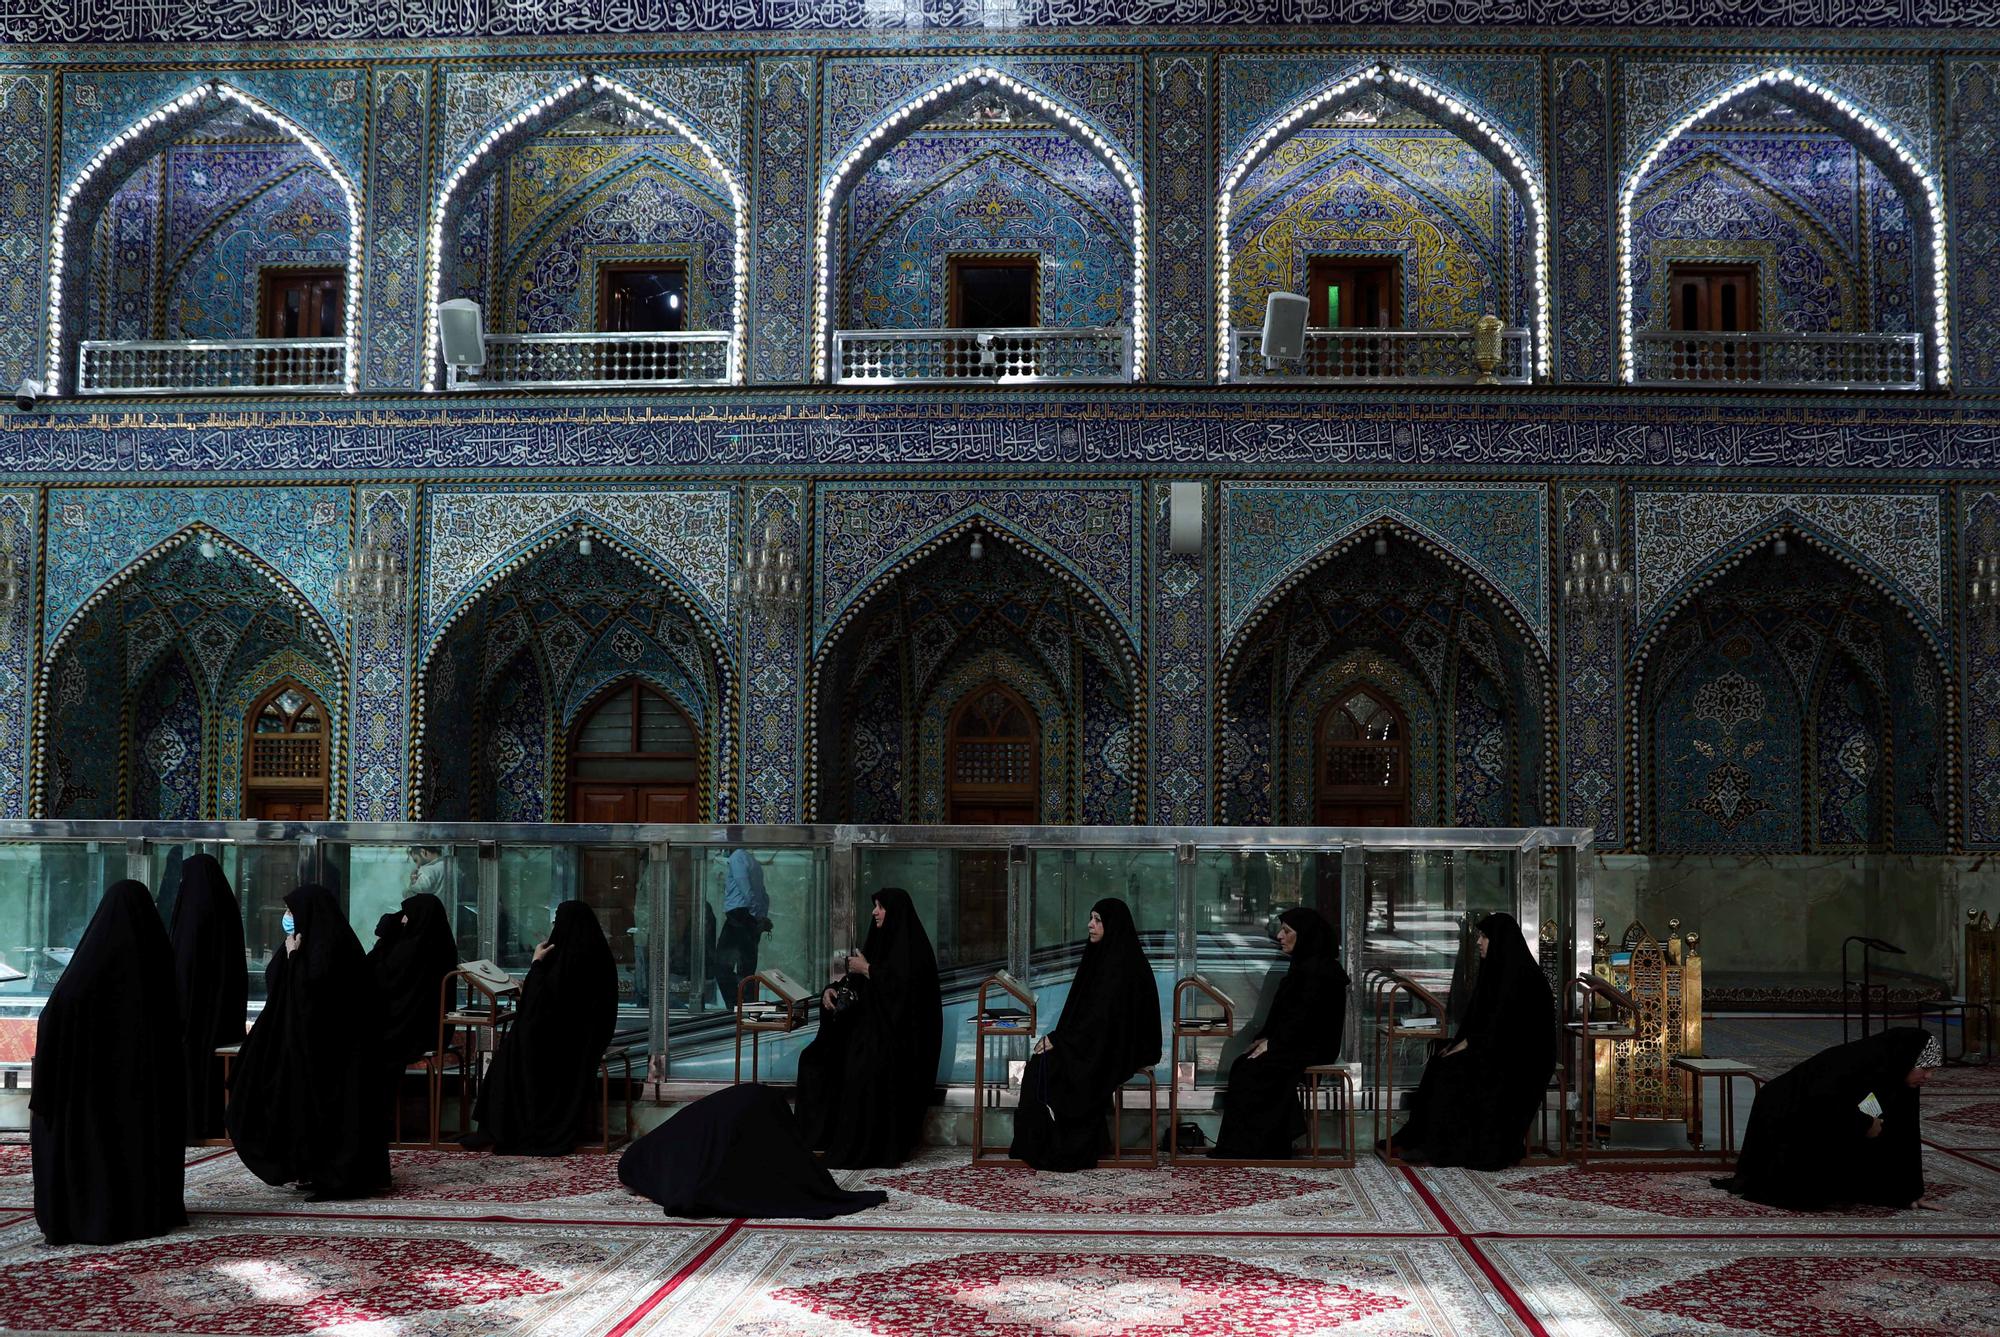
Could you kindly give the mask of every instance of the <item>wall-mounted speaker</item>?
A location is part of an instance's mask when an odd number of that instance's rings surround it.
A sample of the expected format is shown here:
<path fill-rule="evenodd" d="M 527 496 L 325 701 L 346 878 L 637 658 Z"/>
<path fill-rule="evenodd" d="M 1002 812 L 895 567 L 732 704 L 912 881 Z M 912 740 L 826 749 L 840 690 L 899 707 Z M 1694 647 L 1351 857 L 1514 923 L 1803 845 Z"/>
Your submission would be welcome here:
<path fill-rule="evenodd" d="M 1204 512 L 1204 485 L 1198 482 L 1172 482 L 1170 486 L 1168 514 L 1169 548 L 1172 553 L 1183 555 L 1200 555 L 1203 546 Z"/>
<path fill-rule="evenodd" d="M 1267 362 L 1298 360 L 1304 353 L 1304 336 L 1309 316 L 1309 302 L 1306 296 L 1287 292 L 1273 292 L 1268 297 L 1260 350 Z"/>
<path fill-rule="evenodd" d="M 475 368 L 484 365 L 483 317 L 479 304 L 471 299 L 459 298 L 441 302 L 438 309 L 440 344 L 444 363 L 449 366 Z"/>

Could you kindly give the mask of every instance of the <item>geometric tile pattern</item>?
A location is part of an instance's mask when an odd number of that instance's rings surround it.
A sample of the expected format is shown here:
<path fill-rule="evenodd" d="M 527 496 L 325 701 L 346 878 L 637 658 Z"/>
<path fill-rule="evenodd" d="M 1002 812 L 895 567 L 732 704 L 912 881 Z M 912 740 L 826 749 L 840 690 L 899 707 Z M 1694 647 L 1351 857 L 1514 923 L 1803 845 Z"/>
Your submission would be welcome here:
<path fill-rule="evenodd" d="M 1170 484 L 1148 483 L 1152 560 L 1149 622 L 1151 742 L 1149 750 L 1152 793 L 1146 816 L 1153 824 L 1204 825 L 1213 819 L 1214 788 L 1211 758 L 1215 738 L 1209 688 L 1213 677 L 1210 579 L 1206 551 L 1183 555 L 1170 550 L 1169 513 Z M 1204 507 L 1213 491 L 1203 488 Z"/>
<path fill-rule="evenodd" d="M 785 823 L 799 820 L 803 761 L 803 716 L 804 633 L 800 610 L 776 613 L 753 608 L 743 611 L 742 691 L 743 715 L 741 821 L 756 823 Z M 767 526 L 775 526 L 780 544 L 796 558 L 804 544 L 805 496 L 797 486 L 765 487 L 752 484 L 747 489 L 748 514 L 743 541 L 752 548 L 762 547 Z"/>
<path fill-rule="evenodd" d="M 1605 382 L 1611 380 L 1611 279 L 1609 253 L 1609 213 L 1612 187 L 1609 142 L 1608 71 L 1603 59 L 1560 58 L 1554 67 L 1554 95 L 1557 105 L 1552 185 L 1556 193 L 1554 208 L 1562 223 L 1557 236 L 1556 324 L 1561 379 L 1566 382 Z"/>
<path fill-rule="evenodd" d="M 1991 848 L 2000 842 L 2000 620 L 1976 617 L 1969 610 L 1964 618 L 1962 674 L 1964 785 L 1964 838 L 1967 848 Z M 1967 563 L 1978 556 L 2000 557 L 2000 493 L 1985 491 L 1961 493 L 1962 520 L 1958 548 Z"/>
<path fill-rule="evenodd" d="M 408 733 L 410 716 L 410 601 L 406 585 L 404 607 L 393 617 L 373 613 L 355 618 L 350 662 L 353 666 L 350 715 L 350 778 L 347 816 L 354 821 L 393 821 L 407 818 Z M 415 490 L 411 488 L 362 488 L 358 491 L 364 538 L 370 533 L 388 547 L 406 581 L 415 564 L 414 533 Z"/>
<path fill-rule="evenodd" d="M 0 819 L 26 817 L 27 780 L 31 764 L 29 721 L 33 716 L 32 667 L 34 624 L 31 609 L 23 607 L 0 621 Z M 0 537 L 4 537 L 4 521 L 10 517 L 14 523 L 14 542 L 11 552 L 28 590 L 37 587 L 39 496 L 30 490 L 0 492 Z"/>
<path fill-rule="evenodd" d="M 1629 622 L 1621 610 L 1587 616 L 1565 603 L 1561 609 L 1562 772 L 1559 819 L 1563 825 L 1593 827 L 1598 850 L 1617 850 L 1623 845 L 1623 750 L 1619 700 Z M 1559 526 L 1562 546 L 1559 569 L 1565 572 L 1594 529 L 1609 549 L 1621 550 L 1615 487 L 1563 487 L 1560 491 Z"/>

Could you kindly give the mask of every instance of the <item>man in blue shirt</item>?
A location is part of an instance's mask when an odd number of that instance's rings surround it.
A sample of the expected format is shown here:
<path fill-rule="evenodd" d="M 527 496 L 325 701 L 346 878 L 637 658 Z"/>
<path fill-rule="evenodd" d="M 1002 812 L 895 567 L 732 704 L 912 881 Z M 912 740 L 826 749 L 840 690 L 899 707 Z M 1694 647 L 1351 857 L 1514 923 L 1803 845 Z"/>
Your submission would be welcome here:
<path fill-rule="evenodd" d="M 772 930 L 763 866 L 748 849 L 738 848 L 727 859 L 723 922 L 716 941 L 714 976 L 724 1007 L 736 1007 L 740 980 L 757 971 L 760 936 Z"/>

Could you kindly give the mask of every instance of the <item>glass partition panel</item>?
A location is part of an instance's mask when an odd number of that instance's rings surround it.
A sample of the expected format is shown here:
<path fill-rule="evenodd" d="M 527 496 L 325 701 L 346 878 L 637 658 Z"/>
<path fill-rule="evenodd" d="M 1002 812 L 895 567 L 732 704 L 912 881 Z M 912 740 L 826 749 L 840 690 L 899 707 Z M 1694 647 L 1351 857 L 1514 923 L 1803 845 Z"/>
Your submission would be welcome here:
<path fill-rule="evenodd" d="M 107 841 L 41 842 L 0 843 L 0 960 L 27 975 L 25 979 L 0 985 L 0 1001 L 15 996 L 44 998 L 62 972 L 108 885 L 127 876 L 124 843 Z M 10 1049 L 0 1038 L 0 1054 Z"/>
<path fill-rule="evenodd" d="M 493 939 L 495 961 L 502 967 L 518 975 L 531 967 L 534 948 L 547 939 L 557 905 L 576 896 L 578 847 L 567 846 L 505 844 L 498 849 L 498 897 Z"/>
<path fill-rule="evenodd" d="M 321 848 L 328 885 L 345 889 L 350 923 L 365 947 L 373 944 L 377 921 L 382 915 L 399 912 L 402 901 L 417 894 L 435 894 L 445 907 L 461 961 L 482 958 L 479 928 L 478 851 L 475 845 L 433 845 L 391 846 L 330 844 Z"/>
<path fill-rule="evenodd" d="M 264 971 L 276 951 L 282 950 L 284 897 L 309 879 L 302 862 L 306 848 L 296 843 L 244 843 L 199 840 L 182 842 L 149 842 L 146 852 L 149 882 L 170 923 L 171 899 L 178 896 L 179 869 L 187 857 L 204 852 L 216 857 L 242 910 L 249 976 L 249 997 L 254 1005 L 266 997 Z M 372 944 L 375 915 L 370 915 L 365 925 L 355 928 L 364 948 Z M 345 889 L 334 885 L 337 897 Z"/>
<path fill-rule="evenodd" d="M 1163 1033 L 1171 1024 L 1171 990 L 1179 974 L 1176 944 L 1175 851 L 1168 847 L 1152 849 L 1038 849 L 1031 851 L 1031 922 L 1028 984 L 1036 991 L 1040 1031 L 1045 1034 L 1056 1025 L 1085 944 L 1090 913 L 1096 901 L 1116 897 L 1127 902 L 1158 983 Z M 1165 1044 L 1160 1075 L 1166 1072 Z"/>

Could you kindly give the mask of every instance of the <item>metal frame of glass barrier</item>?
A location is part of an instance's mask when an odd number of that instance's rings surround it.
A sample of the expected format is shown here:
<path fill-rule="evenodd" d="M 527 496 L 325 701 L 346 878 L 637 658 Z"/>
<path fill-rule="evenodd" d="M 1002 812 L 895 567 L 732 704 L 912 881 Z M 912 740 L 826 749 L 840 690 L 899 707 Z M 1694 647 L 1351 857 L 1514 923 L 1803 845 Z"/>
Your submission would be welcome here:
<path fill-rule="evenodd" d="M 1371 939 L 1386 941 L 1372 915 L 1395 927 L 1396 885 L 1384 894 L 1375 882 L 1428 878 L 1420 910 L 1430 924 L 1461 923 L 1484 908 L 1512 908 L 1536 946 L 1545 923 L 1561 952 L 1553 976 L 1561 982 L 1590 967 L 1591 884 L 1587 871 L 1591 832 L 1573 828 L 1033 827 L 789 825 L 596 825 L 445 823 L 182 823 L 36 820 L 0 822 L 0 934 L 19 920 L 24 935 L 37 887 L 4 872 L 6 853 L 26 845 L 96 843 L 98 872 L 89 902 L 119 875 L 156 883 L 155 855 L 163 847 L 255 850 L 268 877 L 294 865 L 298 882 L 335 878 L 345 902 L 357 869 L 394 859 L 376 851 L 438 851 L 435 879 L 460 925 L 461 953 L 507 962 L 535 925 L 516 884 L 526 879 L 550 905 L 576 892 L 591 863 L 611 853 L 634 898 L 628 916 L 609 906 L 612 927 L 647 942 L 641 919 L 666 931 L 628 954 L 633 998 L 626 1021 L 646 1029 L 654 1077 L 668 1076 L 675 1033 L 721 1039 L 727 1015 L 721 1007 L 676 1010 L 671 998 L 707 992 L 714 939 L 698 930 L 670 968 L 676 914 L 714 913 L 715 878 L 732 850 L 748 850 L 767 871 L 782 856 L 811 904 L 795 906 L 787 965 L 815 983 L 837 945 L 855 945 L 864 937 L 867 896 L 862 862 L 884 852 L 936 851 L 941 869 L 976 854 L 992 877 L 1004 859 L 1005 968 L 1023 981 L 1035 978 L 1038 953 L 1059 974 L 1058 949 L 1036 940 L 1037 867 L 1102 873 L 1122 858 L 1128 887 L 1171 868 L 1171 901 L 1171 924 L 1141 923 L 1167 984 L 1196 970 L 1218 935 L 1204 932 L 1230 864 L 1263 861 L 1291 875 L 1309 859 L 1319 872 L 1323 906 L 1337 867 L 1339 929 L 1354 986 L 1342 1053 L 1359 1058 L 1378 1020 L 1363 1014 Z M 46 991 L 31 980 L 0 988 L 0 1016 L 33 1014 Z M 1221 936 L 1240 957 L 1256 934 L 1254 898 L 1238 887 L 1233 912 L 1251 931 Z M 72 906 L 62 922 L 79 933 L 88 912 Z M 1273 945 L 1252 943 L 1266 968 L 1280 960 Z M 362 912 L 364 942 L 374 910 L 349 902 L 350 916 Z M 1084 905 L 1065 891 L 1064 915 L 1073 919 Z M 263 889 L 245 918 L 271 910 Z M 1275 916 L 1278 903 L 1266 889 L 1264 910 Z M 0 960 L 21 945 L 0 939 Z M 1080 936 L 1081 923 L 1051 925 Z M 1477 873 L 1484 890 L 1465 891 Z"/>

